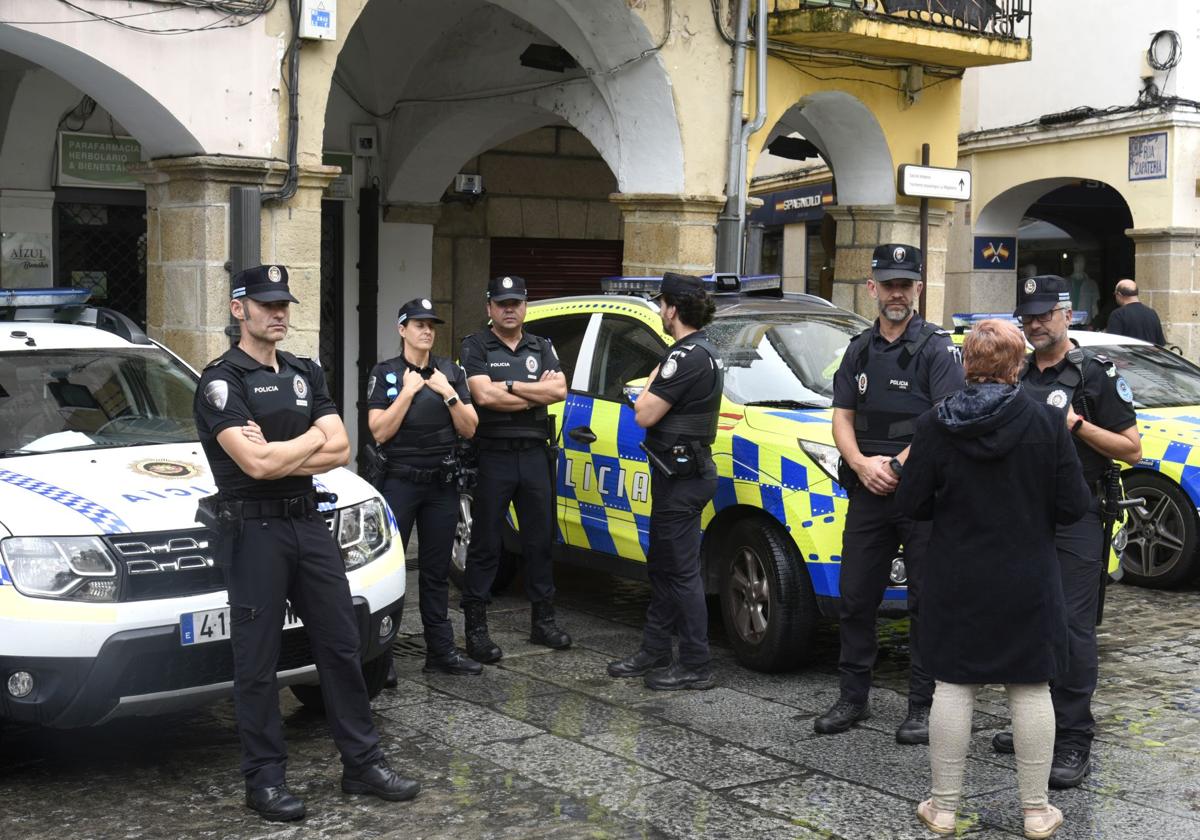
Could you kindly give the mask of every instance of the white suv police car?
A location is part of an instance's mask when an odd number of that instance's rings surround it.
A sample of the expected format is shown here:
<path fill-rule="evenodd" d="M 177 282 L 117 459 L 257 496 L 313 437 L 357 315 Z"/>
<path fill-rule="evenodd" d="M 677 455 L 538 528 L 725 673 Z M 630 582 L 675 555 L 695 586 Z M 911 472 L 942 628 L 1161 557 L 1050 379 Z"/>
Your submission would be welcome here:
<path fill-rule="evenodd" d="M 122 716 L 173 711 L 230 694 L 233 674 L 227 601 L 221 568 L 215 567 L 207 533 L 195 520 L 197 499 L 217 491 L 193 424 L 192 407 L 197 373 L 119 313 L 85 306 L 86 293 L 58 290 L 0 291 L 0 722 L 25 722 L 60 728 L 92 725 Z M 365 674 L 372 696 L 383 687 L 392 643 L 403 611 L 405 582 L 403 550 L 390 509 L 371 486 L 344 468 L 317 477 L 317 486 L 338 496 L 323 512 L 344 556 L 359 625 Z M 320 691 L 306 632 L 293 617 L 285 623 L 277 678 L 307 704 L 320 705 Z"/>

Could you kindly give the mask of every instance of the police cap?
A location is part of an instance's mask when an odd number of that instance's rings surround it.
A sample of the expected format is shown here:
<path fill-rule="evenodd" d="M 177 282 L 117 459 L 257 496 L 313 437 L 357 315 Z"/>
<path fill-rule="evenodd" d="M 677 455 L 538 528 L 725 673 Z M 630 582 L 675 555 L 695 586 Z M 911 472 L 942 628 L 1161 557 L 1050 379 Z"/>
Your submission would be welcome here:
<path fill-rule="evenodd" d="M 1069 281 L 1057 275 L 1040 275 L 1019 280 L 1014 317 L 1038 315 L 1048 312 L 1061 304 L 1070 305 L 1070 296 Z"/>
<path fill-rule="evenodd" d="M 289 291 L 287 268 L 281 265 L 261 265 L 246 269 L 234 275 L 231 281 L 231 299 L 249 298 L 261 302 L 288 301 L 294 303 L 300 303 Z"/>
<path fill-rule="evenodd" d="M 498 302 L 512 300 L 527 300 L 526 281 L 521 277 L 514 275 L 504 275 L 490 278 L 487 289 L 487 300 Z"/>
<path fill-rule="evenodd" d="M 404 324 L 410 320 L 427 320 L 439 324 L 446 323 L 437 316 L 429 299 L 420 298 L 408 301 L 400 307 L 398 315 L 398 324 Z"/>
<path fill-rule="evenodd" d="M 659 292 L 655 297 L 668 296 L 676 297 L 705 291 L 702 281 L 699 277 L 671 272 L 665 272 L 663 277 Z"/>
<path fill-rule="evenodd" d="M 874 249 L 871 266 L 873 279 L 877 282 L 899 279 L 921 280 L 922 254 L 919 248 L 903 244 L 890 243 L 879 245 Z"/>

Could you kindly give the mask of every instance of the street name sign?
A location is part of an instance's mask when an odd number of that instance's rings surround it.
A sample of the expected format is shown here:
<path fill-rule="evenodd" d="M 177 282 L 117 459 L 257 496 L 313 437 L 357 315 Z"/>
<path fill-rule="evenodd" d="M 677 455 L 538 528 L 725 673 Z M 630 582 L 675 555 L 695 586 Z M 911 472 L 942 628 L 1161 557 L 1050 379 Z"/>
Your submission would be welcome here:
<path fill-rule="evenodd" d="M 954 169 L 904 164 L 899 167 L 898 180 L 898 191 L 904 196 L 964 201 L 971 199 L 971 171 Z"/>

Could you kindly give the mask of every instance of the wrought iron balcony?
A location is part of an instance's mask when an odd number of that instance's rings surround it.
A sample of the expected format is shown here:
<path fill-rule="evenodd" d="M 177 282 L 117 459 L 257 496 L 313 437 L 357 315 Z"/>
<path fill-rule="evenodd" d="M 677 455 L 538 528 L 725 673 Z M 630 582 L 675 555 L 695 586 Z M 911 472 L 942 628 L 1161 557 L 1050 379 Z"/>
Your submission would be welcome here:
<path fill-rule="evenodd" d="M 773 39 L 818 49 L 834 49 L 964 67 L 1029 60 L 1033 0 L 768 0 L 769 32 Z"/>

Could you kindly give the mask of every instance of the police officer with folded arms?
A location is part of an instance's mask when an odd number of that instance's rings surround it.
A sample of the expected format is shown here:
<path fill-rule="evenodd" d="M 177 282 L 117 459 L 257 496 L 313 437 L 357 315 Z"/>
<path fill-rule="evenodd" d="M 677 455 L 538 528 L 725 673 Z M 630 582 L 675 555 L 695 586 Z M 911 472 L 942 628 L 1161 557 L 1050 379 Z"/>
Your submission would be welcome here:
<path fill-rule="evenodd" d="M 702 329 L 712 320 L 716 306 L 697 277 L 666 273 L 661 285 L 660 314 L 664 331 L 675 339 L 634 405 L 636 423 L 647 430 L 644 445 L 651 471 L 651 509 L 646 569 L 652 589 L 640 648 L 630 656 L 607 665 L 612 677 L 644 676 L 644 685 L 653 690 L 708 689 L 713 687 L 707 631 L 708 617 L 700 563 L 702 510 L 716 495 L 717 473 L 712 455 L 723 388 L 723 373 L 719 353 Z M 679 659 L 672 655 L 672 635 L 678 635 Z"/>
<path fill-rule="evenodd" d="M 397 329 L 401 340 L 402 354 L 379 364 L 371 372 L 367 386 L 369 432 L 386 452 L 388 475 L 382 491 L 395 515 L 403 541 L 406 546 L 415 523 L 418 533 L 419 603 L 427 651 L 424 671 L 461 675 L 479 675 L 483 667 L 456 648 L 448 613 L 448 573 L 459 514 L 457 438 L 472 438 L 478 421 L 462 370 L 449 359 L 430 355 L 440 320 L 428 299 L 413 299 L 399 308 Z"/>
<path fill-rule="evenodd" d="M 1090 705 L 1098 680 L 1098 653 L 1096 629 L 1100 584 L 1108 575 L 1100 511 L 1104 475 L 1116 460 L 1132 465 L 1141 460 L 1141 443 L 1131 390 L 1108 357 L 1077 347 L 1067 334 L 1072 316 L 1069 281 L 1053 274 L 1019 280 L 1015 316 L 1019 318 L 1032 350 L 1019 384 L 1032 397 L 1061 409 L 1093 497 L 1087 513 L 1077 523 L 1057 528 L 1056 545 L 1067 614 L 1069 654 L 1067 671 L 1051 682 L 1051 695 L 1055 711 L 1056 731 L 1049 786 L 1061 790 L 1079 785 L 1090 771 L 1090 751 L 1095 724 Z M 1013 734 L 1004 731 L 993 738 L 993 746 L 998 752 L 1013 753 Z"/>
<path fill-rule="evenodd" d="M 475 439 L 478 451 L 478 481 L 473 501 L 473 527 L 467 556 L 462 602 L 465 618 L 468 656 L 487 665 L 501 659 L 502 651 L 489 636 L 486 611 L 502 551 L 502 536 L 510 502 L 516 509 L 526 588 L 532 606 L 530 642 L 561 650 L 570 646 L 571 638 L 556 624 L 551 552 L 556 532 L 556 454 L 547 406 L 565 399 L 568 385 L 550 341 L 524 331 L 527 293 L 523 277 L 505 276 L 490 279 L 486 294 L 490 327 L 465 338 L 459 355 L 479 420 Z"/>
<path fill-rule="evenodd" d="M 231 556 L 222 556 L 230 605 L 236 714 L 248 806 L 269 821 L 289 821 L 305 817 L 305 804 L 286 787 L 286 759 L 276 677 L 285 607 L 288 602 L 305 625 L 320 679 L 329 725 L 343 762 L 342 790 L 399 801 L 413 798 L 420 784 L 399 776 L 387 764 L 372 717 L 360 661 L 359 632 L 342 557 L 317 507 L 312 476 L 347 464 L 350 444 L 318 363 L 276 349 L 288 333 L 290 304 L 299 302 L 289 291 L 287 269 L 273 264 L 247 269 L 233 277 L 230 310 L 242 329 L 239 343 L 204 368 L 193 408 L 199 436 L 219 491 L 217 509 Z"/>
<path fill-rule="evenodd" d="M 869 693 L 877 653 L 876 614 L 889 584 L 892 563 L 903 545 L 908 592 L 911 667 L 907 716 L 896 731 L 896 741 L 905 744 L 928 743 L 928 718 L 935 685 L 921 665 L 918 653 L 920 566 L 930 538 L 930 523 L 912 520 L 899 514 L 893 496 L 906 460 L 917 417 L 965 384 L 961 356 L 947 332 L 927 322 L 914 311 L 923 286 L 921 279 L 922 254 L 917 248 L 902 244 L 885 244 L 875 248 L 867 288 L 880 313 L 872 327 L 851 341 L 834 378 L 833 436 L 841 457 L 841 484 L 848 493 L 849 505 L 844 528 L 839 588 L 840 694 L 833 706 L 813 722 L 819 734 L 840 734 L 870 716 Z"/>

